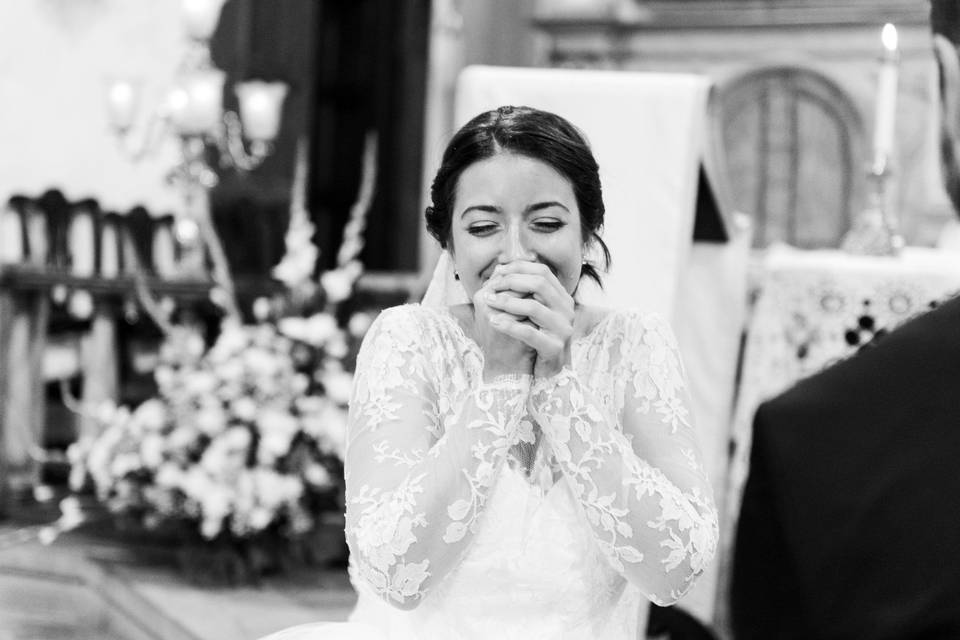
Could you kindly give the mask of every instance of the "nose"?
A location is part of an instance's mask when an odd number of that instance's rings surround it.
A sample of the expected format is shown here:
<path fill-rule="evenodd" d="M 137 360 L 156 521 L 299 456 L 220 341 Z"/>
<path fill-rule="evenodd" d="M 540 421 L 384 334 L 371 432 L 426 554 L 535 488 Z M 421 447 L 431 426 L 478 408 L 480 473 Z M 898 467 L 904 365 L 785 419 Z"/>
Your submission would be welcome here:
<path fill-rule="evenodd" d="M 500 253 L 498 257 L 498 263 L 505 264 L 513 261 L 522 260 L 532 261 L 536 259 L 536 253 L 530 250 L 528 239 L 524 235 L 521 225 L 511 225 L 506 231 Z"/>

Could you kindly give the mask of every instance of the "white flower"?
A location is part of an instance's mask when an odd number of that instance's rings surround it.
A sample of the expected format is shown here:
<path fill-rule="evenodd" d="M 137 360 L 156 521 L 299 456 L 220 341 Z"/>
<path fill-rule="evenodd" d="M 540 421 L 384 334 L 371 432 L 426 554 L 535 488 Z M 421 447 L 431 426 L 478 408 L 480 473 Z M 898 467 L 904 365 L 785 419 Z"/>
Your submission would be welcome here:
<path fill-rule="evenodd" d="M 45 546 L 51 545 L 59 535 L 59 530 L 53 526 L 45 526 L 38 531 L 37 538 L 40 543 Z"/>
<path fill-rule="evenodd" d="M 164 437 L 156 433 L 147 433 L 140 442 L 139 453 L 145 467 L 154 469 L 160 466 L 163 462 L 164 446 Z"/>
<path fill-rule="evenodd" d="M 140 404 L 133 414 L 133 419 L 140 427 L 146 431 L 158 431 L 162 430 L 166 423 L 167 413 L 166 407 L 162 401 L 153 397 Z"/>
<path fill-rule="evenodd" d="M 247 396 L 243 396 L 233 401 L 229 407 L 234 416 L 241 420 L 251 422 L 256 418 L 258 407 L 256 402 L 251 398 Z"/>
<path fill-rule="evenodd" d="M 75 492 L 79 492 L 83 489 L 87 475 L 87 467 L 81 462 L 73 462 L 72 461 L 68 480 L 68 484 L 71 490 Z"/>
<path fill-rule="evenodd" d="M 333 316 L 328 313 L 321 312 L 307 318 L 305 322 L 305 332 L 304 341 L 315 346 L 321 346 L 333 337 L 338 333 L 338 329 L 336 321 Z"/>
<path fill-rule="evenodd" d="M 336 358 L 344 358 L 348 353 L 348 346 L 342 332 L 338 332 L 332 338 L 327 341 L 326 348 L 329 355 Z"/>
<path fill-rule="evenodd" d="M 214 286 L 210 288 L 208 295 L 208 299 L 215 305 L 223 309 L 227 307 L 229 297 L 225 289 L 221 286 Z"/>
<path fill-rule="evenodd" d="M 297 418 L 293 416 L 289 412 L 268 407 L 262 410 L 257 418 L 257 425 L 261 433 L 261 438 L 258 453 L 258 460 L 263 464 L 272 464 L 276 458 L 281 457 L 289 452 L 290 445 L 294 436 L 300 429 L 300 423 Z"/>
<path fill-rule="evenodd" d="M 287 317 L 279 320 L 277 324 L 277 329 L 283 334 L 293 339 L 303 341 L 306 333 L 306 319 L 301 317 Z"/>
<path fill-rule="evenodd" d="M 298 373 L 292 378 L 289 391 L 296 397 L 302 397 L 308 388 L 309 386 L 309 379 L 305 374 Z"/>
<path fill-rule="evenodd" d="M 280 262 L 272 271 L 273 276 L 284 283 L 290 290 L 312 277 L 319 251 L 311 239 L 313 231 L 313 224 L 309 227 L 305 226 L 295 233 L 288 232 L 286 237 L 287 251 Z"/>
<path fill-rule="evenodd" d="M 222 519 L 208 517 L 203 519 L 201 526 L 201 534 L 208 539 L 213 539 L 219 534 L 222 528 Z"/>
<path fill-rule="evenodd" d="M 62 500 L 59 504 L 61 515 L 57 522 L 61 531 L 68 531 L 77 527 L 85 520 L 79 500 L 73 495 Z"/>
<path fill-rule="evenodd" d="M 266 528 L 270 524 L 273 519 L 273 513 L 268 509 L 261 507 L 255 507 L 250 513 L 247 520 L 250 526 L 253 530 L 260 531 Z"/>
<path fill-rule="evenodd" d="M 286 410 L 273 407 L 264 407 L 260 411 L 257 417 L 256 422 L 259 429 L 264 433 L 284 433 L 292 436 L 300 427 L 298 420 Z"/>
<path fill-rule="evenodd" d="M 307 416 L 321 412 L 325 407 L 328 401 L 325 398 L 317 396 L 301 396 L 295 398 L 294 403 L 301 416 Z"/>
<path fill-rule="evenodd" d="M 137 470 L 143 466 L 140 456 L 136 453 L 129 452 L 116 455 L 110 464 L 109 471 L 114 478 L 122 478 L 128 474 Z"/>
<path fill-rule="evenodd" d="M 173 385 L 176 379 L 173 368 L 167 365 L 159 365 L 154 371 L 154 378 L 161 392 L 162 393 L 166 393 Z"/>
<path fill-rule="evenodd" d="M 154 482 L 159 486 L 165 488 L 179 488 L 184 480 L 185 476 L 184 472 L 175 464 L 171 462 L 166 462 L 159 467 L 154 478 Z"/>
<path fill-rule="evenodd" d="M 184 374 L 183 385 L 194 396 L 200 397 L 211 394 L 217 389 L 219 382 L 217 378 L 213 373 L 208 371 L 194 370 Z"/>
<path fill-rule="evenodd" d="M 222 406 L 219 402 L 206 402 L 197 413 L 195 419 L 195 423 L 198 429 L 204 434 L 212 437 L 224 431 L 227 425 L 227 415 Z"/>
<path fill-rule="evenodd" d="M 180 487 L 188 498 L 195 500 L 199 503 L 207 491 L 212 489 L 212 483 L 210 479 L 203 470 L 198 467 L 192 467 L 187 470 L 180 480 Z"/>
<path fill-rule="evenodd" d="M 345 452 L 345 448 L 347 425 L 347 411 L 333 403 L 327 401 L 321 411 L 303 417 L 303 427 L 305 432 L 315 438 L 319 442 L 322 449 L 333 453 L 342 459 Z"/>
<path fill-rule="evenodd" d="M 252 311 L 255 319 L 259 322 L 264 322 L 269 318 L 272 308 L 270 300 L 264 297 L 259 297 L 254 300 L 252 307 Z"/>
<path fill-rule="evenodd" d="M 215 344 L 210 350 L 208 354 L 212 359 L 224 359 L 241 352 L 246 347 L 249 342 L 246 330 L 242 325 L 235 321 L 224 321 L 221 326 L 221 331 Z"/>
<path fill-rule="evenodd" d="M 226 471 L 228 466 L 228 452 L 224 447 L 211 445 L 206 449 L 201 457 L 200 465 L 204 471 L 208 473 L 211 477 L 221 478 L 226 475 Z"/>
<path fill-rule="evenodd" d="M 277 372 L 279 368 L 279 363 L 275 355 L 263 348 L 249 348 L 243 355 L 245 365 L 255 376 L 265 378 L 273 377 Z"/>
<path fill-rule="evenodd" d="M 188 330 L 188 332 L 183 334 L 182 345 L 185 354 L 193 358 L 200 358 L 203 354 L 206 348 L 204 340 L 200 334 L 193 330 Z"/>
<path fill-rule="evenodd" d="M 354 282 L 363 273 L 363 264 L 358 260 L 355 259 L 350 261 L 341 268 Z"/>
<path fill-rule="evenodd" d="M 329 398 L 338 404 L 345 405 L 349 403 L 352 391 L 353 379 L 352 374 L 342 371 L 326 371 L 322 378 L 322 383 Z"/>
<path fill-rule="evenodd" d="M 124 407 L 118 407 L 109 400 L 105 400 L 96 407 L 95 415 L 98 421 L 104 424 L 110 424 L 122 419 L 121 415 L 124 410 Z"/>
<path fill-rule="evenodd" d="M 221 440 L 224 442 L 226 447 L 233 451 L 246 451 L 252 441 L 252 436 L 247 428 L 234 426 L 230 428 L 221 436 Z"/>
<path fill-rule="evenodd" d="M 352 315 L 348 322 L 348 330 L 351 335 L 358 338 L 364 336 L 372 323 L 374 318 L 371 314 L 364 312 L 357 312 Z"/>
<path fill-rule="evenodd" d="M 279 509 L 283 504 L 296 501 L 302 494 L 303 486 L 297 478 L 280 474 L 270 469 L 256 469 L 253 476 L 255 491 L 258 501 L 262 506 L 273 511 Z"/>
<path fill-rule="evenodd" d="M 351 275 L 343 270 L 333 270 L 325 272 L 321 277 L 320 280 L 330 302 L 335 304 L 346 300 L 352 292 L 353 282 Z"/>
<path fill-rule="evenodd" d="M 186 449 L 192 445 L 198 437 L 199 433 L 196 429 L 186 425 L 181 425 L 173 430 L 167 437 L 167 445 L 170 449 L 179 450 Z"/>
<path fill-rule="evenodd" d="M 217 374 L 222 380 L 224 385 L 235 385 L 241 383 L 245 373 L 243 361 L 238 357 L 231 357 L 216 364 L 215 370 Z"/>
<path fill-rule="evenodd" d="M 313 486 L 322 488 L 330 486 L 331 482 L 330 474 L 324 466 L 319 464 L 311 464 L 306 469 L 304 473 L 304 478 Z"/>
<path fill-rule="evenodd" d="M 257 453 L 257 459 L 260 464 L 265 465 L 273 465 L 277 459 L 287 454 L 289 451 L 292 438 L 286 434 L 277 432 L 266 433 L 261 436 Z"/>

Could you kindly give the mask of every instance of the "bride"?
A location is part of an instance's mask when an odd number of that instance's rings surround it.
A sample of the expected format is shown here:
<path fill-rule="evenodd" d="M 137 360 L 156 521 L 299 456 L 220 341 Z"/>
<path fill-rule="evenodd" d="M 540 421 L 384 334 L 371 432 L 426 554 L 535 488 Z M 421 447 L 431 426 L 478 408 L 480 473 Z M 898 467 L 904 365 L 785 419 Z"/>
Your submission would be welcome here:
<path fill-rule="evenodd" d="M 715 553 L 718 529 L 711 491 L 696 445 L 681 361 L 671 330 L 662 317 L 637 311 L 612 311 L 583 303 L 588 281 L 600 278 L 588 255 L 610 257 L 599 235 L 604 211 L 597 163 L 581 133 L 559 115 L 524 107 L 502 107 L 475 117 L 451 139 L 432 187 L 432 206 L 425 211 L 428 229 L 445 249 L 424 303 L 385 309 L 368 332 L 358 358 L 346 454 L 346 532 L 351 552 L 350 573 L 359 598 L 349 622 L 302 625 L 269 636 L 269 640 L 464 638 L 635 639 L 641 600 L 670 605 L 685 594 Z"/>

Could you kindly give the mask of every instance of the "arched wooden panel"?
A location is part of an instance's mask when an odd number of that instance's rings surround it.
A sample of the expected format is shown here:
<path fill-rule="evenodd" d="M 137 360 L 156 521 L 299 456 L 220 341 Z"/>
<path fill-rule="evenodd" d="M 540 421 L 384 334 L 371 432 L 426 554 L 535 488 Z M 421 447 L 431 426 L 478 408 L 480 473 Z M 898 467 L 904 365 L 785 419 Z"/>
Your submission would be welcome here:
<path fill-rule="evenodd" d="M 739 210 L 751 215 L 754 225 L 754 246 L 761 248 L 779 240 L 803 248 L 837 247 L 856 210 L 863 204 L 864 168 L 867 158 L 862 117 L 847 93 L 830 78 L 812 69 L 790 65 L 761 67 L 735 77 L 717 86 L 712 97 L 711 110 L 715 141 L 713 150 L 721 173 L 720 195 L 725 210 Z"/>

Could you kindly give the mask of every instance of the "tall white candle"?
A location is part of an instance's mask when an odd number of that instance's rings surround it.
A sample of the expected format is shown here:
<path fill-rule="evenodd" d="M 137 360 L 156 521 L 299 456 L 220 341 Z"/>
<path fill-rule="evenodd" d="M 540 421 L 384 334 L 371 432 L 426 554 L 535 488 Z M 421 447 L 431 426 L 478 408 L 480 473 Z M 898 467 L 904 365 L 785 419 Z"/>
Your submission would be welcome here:
<path fill-rule="evenodd" d="M 899 56 L 897 31 L 893 24 L 888 23 L 883 26 L 881 36 L 883 47 L 883 55 L 879 74 L 875 117 L 874 142 L 874 167 L 884 167 L 892 154 L 894 143 L 895 121 L 897 97 Z"/>

